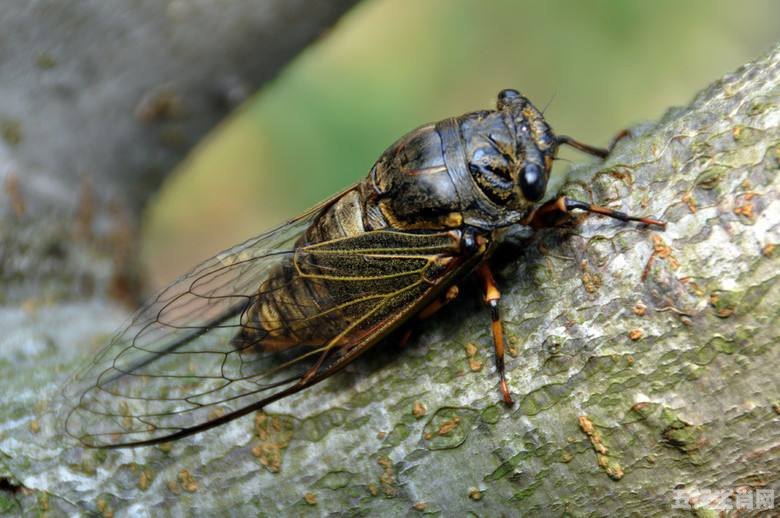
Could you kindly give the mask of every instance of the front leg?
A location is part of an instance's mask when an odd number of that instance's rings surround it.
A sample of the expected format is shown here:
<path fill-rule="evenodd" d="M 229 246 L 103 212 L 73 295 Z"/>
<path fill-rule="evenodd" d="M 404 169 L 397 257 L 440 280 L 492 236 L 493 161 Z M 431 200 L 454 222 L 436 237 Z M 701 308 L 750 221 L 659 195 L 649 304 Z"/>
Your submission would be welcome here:
<path fill-rule="evenodd" d="M 566 221 L 573 210 L 581 210 L 606 216 L 626 222 L 633 221 L 665 228 L 666 222 L 652 218 L 629 215 L 619 211 L 569 198 L 565 196 L 561 196 L 542 205 L 535 209 L 528 219 L 527 224 L 536 229 L 556 226 Z"/>
<path fill-rule="evenodd" d="M 504 402 L 508 405 L 512 405 L 513 403 L 505 378 L 504 353 L 504 339 L 502 323 L 500 318 L 499 303 L 501 295 L 496 284 L 491 271 L 487 262 L 482 262 L 477 269 L 477 273 L 483 285 L 484 301 L 490 309 L 492 322 L 491 326 L 492 336 L 494 344 L 496 357 L 496 366 L 499 377 L 499 384 L 502 394 Z"/>

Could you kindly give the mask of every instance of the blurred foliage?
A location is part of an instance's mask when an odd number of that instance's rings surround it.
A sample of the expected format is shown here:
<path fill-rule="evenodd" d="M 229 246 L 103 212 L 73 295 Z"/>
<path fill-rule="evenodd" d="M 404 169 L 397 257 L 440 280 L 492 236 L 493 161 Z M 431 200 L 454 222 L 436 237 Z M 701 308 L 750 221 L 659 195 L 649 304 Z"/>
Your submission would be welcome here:
<path fill-rule="evenodd" d="M 426 122 L 492 106 L 496 92 L 505 87 L 516 87 L 542 107 L 549 103 L 546 115 L 554 129 L 597 145 L 605 145 L 616 132 L 635 123 L 659 117 L 670 106 L 684 103 L 715 78 L 758 56 L 777 39 L 780 4 L 771 0 L 738 2 L 705 0 L 643 2 L 626 0 L 575 1 L 369 0 L 359 5 L 316 44 L 310 47 L 277 79 L 251 99 L 194 151 L 151 205 L 145 226 L 144 254 L 156 286 L 166 283 L 204 258 L 270 228 L 363 177 L 379 154 L 403 133 Z M 571 153 L 564 154 L 574 161 L 587 159 Z"/>

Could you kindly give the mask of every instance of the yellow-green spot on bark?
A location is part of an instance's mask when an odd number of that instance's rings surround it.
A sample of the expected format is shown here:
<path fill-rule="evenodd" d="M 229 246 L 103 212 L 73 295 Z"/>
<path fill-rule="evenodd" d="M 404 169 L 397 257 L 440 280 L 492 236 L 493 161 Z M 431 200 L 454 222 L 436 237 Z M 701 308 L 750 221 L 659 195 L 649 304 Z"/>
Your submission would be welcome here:
<path fill-rule="evenodd" d="M 42 516 L 46 516 L 42 513 L 46 513 L 50 510 L 49 497 L 49 493 L 44 491 L 40 491 L 37 496 L 37 502 L 38 508 Z"/>
<path fill-rule="evenodd" d="M 586 246 L 586 252 L 595 265 L 600 268 L 604 267 L 615 254 L 615 246 L 612 241 L 604 236 L 598 236 L 598 235 L 589 239 Z"/>
<path fill-rule="evenodd" d="M 0 121 L 0 133 L 8 145 L 15 146 L 21 142 L 23 135 L 21 122 L 15 119 L 7 119 Z"/>
<path fill-rule="evenodd" d="M 537 389 L 526 395 L 521 401 L 519 406 L 521 411 L 526 415 L 532 416 L 537 414 L 542 411 L 550 408 L 556 404 L 565 396 L 570 392 L 566 384 L 548 384 Z"/>
<path fill-rule="evenodd" d="M 693 353 L 691 360 L 694 363 L 701 366 L 709 364 L 717 355 L 717 350 L 708 343 L 697 349 Z"/>
<path fill-rule="evenodd" d="M 711 190 L 716 188 L 722 180 L 724 176 L 727 172 L 727 168 L 720 166 L 714 166 L 700 173 L 695 181 L 695 185 L 700 188 L 707 190 Z"/>
<path fill-rule="evenodd" d="M 93 458 L 96 464 L 101 464 L 105 462 L 108 456 L 108 450 L 104 449 L 96 449 L 98 450 L 94 450 Z"/>
<path fill-rule="evenodd" d="M 500 411 L 496 405 L 491 405 L 483 410 L 480 416 L 482 421 L 488 424 L 496 424 L 500 417 Z"/>
<path fill-rule="evenodd" d="M 688 423 L 679 418 L 674 410 L 662 405 L 651 403 L 636 403 L 631 410 L 635 415 L 639 416 L 641 421 L 658 433 L 665 444 L 679 451 L 688 455 L 688 460 L 695 464 L 701 462 L 699 450 L 706 443 L 703 427 Z"/>
<path fill-rule="evenodd" d="M 717 351 L 721 353 L 728 354 L 733 354 L 736 350 L 736 343 L 732 340 L 728 340 L 721 336 L 715 336 L 707 343 Z"/>
<path fill-rule="evenodd" d="M 9 515 L 9 517 L 14 510 L 19 510 L 19 505 L 14 498 L 8 496 L 4 493 L 0 492 L 0 512 L 3 515 Z"/>
<path fill-rule="evenodd" d="M 96 500 L 96 506 L 99 514 L 104 518 L 113 518 L 114 512 L 110 504 L 110 496 L 100 495 Z"/>
<path fill-rule="evenodd" d="M 704 366 L 691 364 L 683 367 L 680 372 L 683 378 L 687 381 L 693 381 L 701 378 L 705 371 L 706 370 Z"/>
<path fill-rule="evenodd" d="M 690 453 L 699 449 L 705 442 L 701 426 L 696 426 L 677 420 L 663 431 L 662 436 L 667 443 L 682 452 L 686 453 Z"/>
<path fill-rule="evenodd" d="M 770 102 L 764 101 L 763 99 L 759 99 L 751 104 L 747 112 L 751 116 L 755 116 L 760 115 L 769 109 L 773 108 L 775 106 Z"/>
<path fill-rule="evenodd" d="M 466 408 L 450 407 L 441 407 L 428 421 L 423 430 L 423 440 L 426 447 L 431 450 L 442 450 L 456 447 L 463 443 L 470 432 L 479 413 L 475 410 Z"/>
<path fill-rule="evenodd" d="M 753 329 L 746 326 L 741 326 L 736 329 L 734 335 L 736 345 L 737 344 L 740 346 L 745 346 L 750 345 L 754 347 L 758 347 L 757 344 L 751 344 L 751 339 L 757 330 Z"/>
<path fill-rule="evenodd" d="M 716 316 L 720 318 L 728 318 L 735 312 L 741 298 L 741 293 L 732 291 L 718 290 L 714 290 L 710 295 L 710 303 Z"/>
<path fill-rule="evenodd" d="M 385 445 L 393 446 L 397 446 L 405 439 L 409 436 L 410 432 L 409 427 L 402 423 L 398 423 L 393 429 L 385 438 Z"/>
<path fill-rule="evenodd" d="M 173 442 L 165 442 L 163 443 L 162 443 L 157 446 L 160 451 L 166 454 L 169 454 L 172 450 L 173 446 Z"/>
<path fill-rule="evenodd" d="M 328 473 L 318 480 L 313 486 L 317 488 L 323 488 L 333 490 L 341 489 L 348 486 L 352 479 L 353 474 L 347 471 L 335 471 Z"/>
<path fill-rule="evenodd" d="M 36 66 L 43 70 L 47 70 L 52 69 L 56 65 L 56 61 L 50 53 L 43 51 L 39 52 L 36 58 Z"/>
<path fill-rule="evenodd" d="M 511 501 L 515 502 L 519 502 L 531 496 L 535 491 L 542 483 L 542 480 L 536 480 L 528 486 L 522 490 L 516 493 L 512 496 Z"/>
<path fill-rule="evenodd" d="M 86 475 L 93 476 L 97 471 L 97 467 L 105 462 L 108 457 L 108 450 L 84 450 L 82 454 L 81 462 L 79 465 L 79 470 Z"/>
<path fill-rule="evenodd" d="M 763 302 L 766 295 L 770 292 L 771 288 L 777 284 L 778 280 L 780 280 L 780 276 L 776 276 L 771 279 L 763 283 L 751 286 L 741 293 L 741 296 L 738 301 L 740 314 L 746 314 L 750 312 Z"/>
<path fill-rule="evenodd" d="M 749 145 L 758 141 L 761 137 L 761 132 L 749 127 L 741 125 L 736 125 L 732 130 L 732 135 L 735 141 L 736 141 L 743 145 Z"/>
<path fill-rule="evenodd" d="M 780 144 L 779 144 L 771 147 L 770 147 L 768 151 L 770 154 L 774 159 L 774 164 L 775 169 L 780 169 Z"/>
<path fill-rule="evenodd" d="M 647 402 L 639 402 L 632 406 L 631 410 L 640 420 L 644 420 L 657 411 L 661 405 L 655 403 Z"/>
<path fill-rule="evenodd" d="M 552 355 L 546 358 L 542 366 L 542 371 L 544 375 L 551 376 L 565 372 L 572 366 L 572 356 L 552 353 Z"/>
<path fill-rule="evenodd" d="M 484 482 L 493 482 L 501 479 L 507 475 L 514 472 L 516 467 L 523 461 L 535 456 L 535 452 L 531 450 L 525 450 L 504 461 L 490 474 L 483 478 Z"/>
<path fill-rule="evenodd" d="M 323 439 L 331 430 L 338 429 L 344 429 L 354 421 L 350 419 L 351 413 L 345 409 L 339 408 L 334 408 L 310 417 L 302 421 L 297 427 L 299 436 L 303 439 L 312 442 L 317 442 Z"/>
<path fill-rule="evenodd" d="M 709 142 L 705 141 L 693 141 L 690 147 L 692 155 L 701 156 L 710 156 L 713 152 L 712 146 Z"/>
<path fill-rule="evenodd" d="M 603 376 L 610 375 L 616 371 L 619 365 L 614 362 L 610 356 L 591 356 L 582 368 L 582 374 L 585 380 L 593 378 L 595 376 Z M 577 381 L 573 377 L 572 380 Z"/>

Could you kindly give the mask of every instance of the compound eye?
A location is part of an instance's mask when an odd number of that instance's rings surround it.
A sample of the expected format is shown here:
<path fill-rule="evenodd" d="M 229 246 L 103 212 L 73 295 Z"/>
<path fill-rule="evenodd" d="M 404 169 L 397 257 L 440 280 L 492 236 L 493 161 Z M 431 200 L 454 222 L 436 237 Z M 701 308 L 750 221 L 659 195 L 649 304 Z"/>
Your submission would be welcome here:
<path fill-rule="evenodd" d="M 522 97 L 520 93 L 516 90 L 512 89 L 506 89 L 499 92 L 497 100 L 497 108 L 500 109 L 511 104 L 513 102 Z"/>
<path fill-rule="evenodd" d="M 520 177 L 520 186 L 524 196 L 527 200 L 536 202 L 541 200 L 544 196 L 546 189 L 546 177 L 541 167 L 536 164 L 528 164 L 522 169 Z"/>
<path fill-rule="evenodd" d="M 510 101 L 519 97 L 520 97 L 520 93 L 514 89 L 505 89 L 500 91 L 498 95 L 499 100 L 506 101 Z"/>

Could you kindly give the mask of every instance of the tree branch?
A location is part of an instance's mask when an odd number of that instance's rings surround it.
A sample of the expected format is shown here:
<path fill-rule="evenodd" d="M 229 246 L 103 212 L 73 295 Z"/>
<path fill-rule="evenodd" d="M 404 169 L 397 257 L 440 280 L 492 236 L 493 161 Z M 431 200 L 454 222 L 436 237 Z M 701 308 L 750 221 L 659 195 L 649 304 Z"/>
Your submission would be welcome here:
<path fill-rule="evenodd" d="M 67 321 L 37 353 L 1 364 L 0 390 L 15 396 L 1 410 L 0 463 L 10 480 L 36 492 L 8 497 L 25 512 L 40 507 L 134 513 L 163 506 L 173 514 L 206 512 L 324 514 L 347 510 L 356 514 L 404 514 L 415 510 L 474 512 L 481 515 L 529 513 L 669 514 L 677 489 L 696 500 L 707 490 L 749 491 L 780 488 L 778 352 L 780 297 L 776 244 L 780 241 L 778 94 L 780 83 L 780 46 L 713 84 L 684 108 L 671 109 L 660 121 L 621 143 L 606 162 L 574 168 L 563 191 L 629 212 L 655 215 L 670 221 L 665 232 L 588 216 L 579 226 L 536 233 L 499 272 L 507 332 L 513 353 L 506 364 L 517 405 L 510 410 L 501 405 L 492 361 L 487 314 L 477 301 L 461 300 L 429 322 L 416 340 L 400 353 L 390 344 L 336 377 L 298 396 L 274 405 L 254 420 L 246 418 L 164 448 L 111 451 L 82 450 L 61 444 L 39 402 L 55 391 L 64 371 L 73 365 Z"/>

